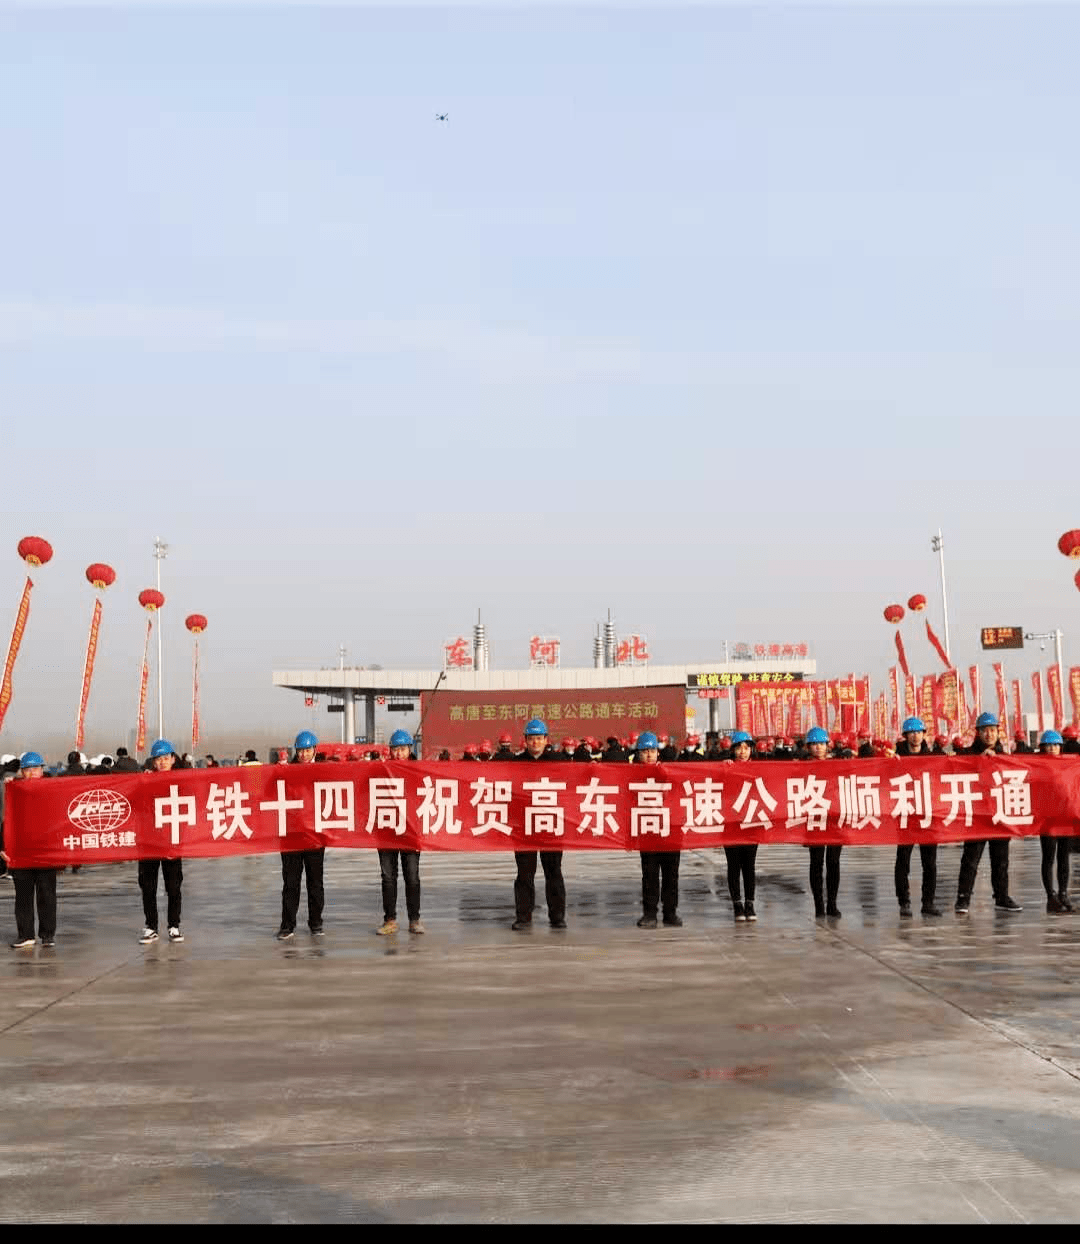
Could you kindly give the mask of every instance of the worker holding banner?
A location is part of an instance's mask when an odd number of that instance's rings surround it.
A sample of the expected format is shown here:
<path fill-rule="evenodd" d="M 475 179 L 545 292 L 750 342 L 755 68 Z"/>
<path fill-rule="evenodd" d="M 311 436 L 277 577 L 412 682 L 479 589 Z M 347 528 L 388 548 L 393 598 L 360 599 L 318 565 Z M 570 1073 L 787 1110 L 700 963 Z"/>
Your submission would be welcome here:
<path fill-rule="evenodd" d="M 997 909 L 1011 913 L 1019 912 L 1023 908 L 1009 894 L 1009 839 L 989 839 L 992 888 Z M 968 913 L 978 865 L 988 840 L 966 840 L 962 854 L 955 913 L 961 915 Z M 997 716 L 985 711 L 976 719 L 976 739 L 962 754 L 979 755 L 989 752 L 1004 753 L 1000 738 L 1000 726 Z"/>
<path fill-rule="evenodd" d="M 1070 866 L 1070 855 L 1073 839 L 1067 836 L 1041 835 L 1041 875 L 1047 897 L 1046 911 L 1051 914 L 1072 912 L 1075 908 L 1068 897 Z M 1061 756 L 1064 742 L 1062 734 L 1054 730 L 1046 730 L 1041 737 L 1038 750 L 1042 755 Z M 1056 867 L 1056 887 L 1055 882 L 1055 863 Z"/>
<path fill-rule="evenodd" d="M 566 894 L 561 867 L 562 851 L 516 852 L 517 874 L 514 884 L 515 912 L 514 931 L 530 931 L 532 926 L 532 916 L 535 903 L 535 876 L 538 856 L 545 875 L 545 892 L 550 926 L 554 929 L 565 929 Z M 535 718 L 527 723 L 524 730 L 524 750 L 514 758 L 523 762 L 557 761 L 566 759 L 562 753 L 549 747 L 548 727 L 542 720 Z"/>
<path fill-rule="evenodd" d="M 756 891 L 756 861 L 757 843 L 735 846 L 725 846 L 728 886 L 736 922 L 753 922 L 757 920 L 754 902 Z M 753 740 L 750 734 L 744 731 L 736 731 L 731 738 L 731 759 L 727 763 L 745 764 L 751 759 Z M 741 896 L 745 892 L 745 903 Z"/>
<path fill-rule="evenodd" d="M 922 873 L 921 914 L 929 916 L 938 916 L 942 914 L 935 904 L 937 873 L 937 844 L 932 842 L 919 844 Z M 911 918 L 913 914 L 910 899 L 910 865 L 914 844 L 901 844 L 897 846 L 894 874 L 896 893 L 902 918 Z M 920 718 L 910 717 L 902 723 L 903 740 L 897 745 L 897 757 L 931 755 L 932 751 L 925 738 L 925 726 Z"/>
<path fill-rule="evenodd" d="M 181 859 L 140 859 L 138 866 L 138 879 L 143 901 L 145 925 L 139 940 L 140 944 L 149 945 L 159 941 L 157 892 L 159 868 L 163 879 L 167 897 L 168 936 L 171 942 L 184 942 L 180 926 L 182 901 L 181 896 L 183 873 Z M 152 745 L 150 753 L 151 772 L 162 773 L 172 769 L 178 758 L 170 741 L 159 739 Z"/>
<path fill-rule="evenodd" d="M 310 932 L 315 936 L 323 936 L 322 916 L 324 905 L 324 866 L 325 847 L 281 853 L 283 886 L 281 924 L 276 936 L 280 942 L 294 938 L 299 905 L 301 877 L 305 875 L 308 903 L 308 920 Z M 318 741 L 313 732 L 305 730 L 296 735 L 293 764 L 314 764 Z"/>
<path fill-rule="evenodd" d="M 662 908 L 664 926 L 681 927 L 683 922 L 677 913 L 679 895 L 678 880 L 681 852 L 677 851 L 641 852 L 643 916 L 636 922 L 639 928 L 656 929 L 658 908 Z M 659 764 L 660 751 L 658 737 L 650 731 L 644 731 L 637 738 L 635 763 L 644 766 Z"/>
<path fill-rule="evenodd" d="M 15 889 L 16 940 L 11 943 L 12 949 L 26 949 L 35 946 L 35 899 L 37 911 L 37 929 L 43 948 L 54 947 L 57 917 L 57 870 L 53 868 L 18 868 L 11 871 Z M 38 753 L 30 751 L 21 756 L 16 780 L 40 780 L 44 774 L 44 760 Z M 0 858 L 6 866 L 8 859 L 6 854 L 0 847 Z"/>
<path fill-rule="evenodd" d="M 406 902 L 410 933 L 418 935 L 426 932 L 420 917 L 420 900 L 421 892 L 419 871 L 420 851 L 378 848 L 380 868 L 384 923 L 376 930 L 379 936 L 388 936 L 397 932 L 398 927 L 396 918 L 397 904 L 398 862 L 400 857 L 401 874 L 404 879 Z M 406 730 L 397 730 L 391 736 L 389 743 L 390 760 L 395 761 L 415 760 L 412 736 Z"/>
<path fill-rule="evenodd" d="M 815 919 L 827 916 L 836 919 L 842 916 L 837 904 L 840 876 L 840 857 L 843 845 L 834 844 L 826 846 L 810 846 L 809 880 L 815 907 Z M 805 739 L 809 762 L 819 762 L 828 758 L 830 743 L 827 731 L 823 727 L 816 726 L 808 730 Z"/>

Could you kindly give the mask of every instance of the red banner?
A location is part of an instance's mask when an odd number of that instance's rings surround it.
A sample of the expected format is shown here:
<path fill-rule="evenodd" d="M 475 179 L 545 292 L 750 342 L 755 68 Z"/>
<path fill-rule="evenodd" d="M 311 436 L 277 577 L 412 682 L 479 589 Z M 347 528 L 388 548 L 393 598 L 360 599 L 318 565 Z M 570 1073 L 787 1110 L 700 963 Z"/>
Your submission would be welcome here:
<path fill-rule="evenodd" d="M 38 781 L 11 781 L 6 788 L 5 839 L 13 868 L 55 867 L 144 858 L 206 857 L 302 850 L 323 846 L 468 851 L 559 849 L 662 850 L 756 842 L 873 845 L 1072 833 L 1080 816 L 1080 766 L 1055 756 L 985 756 L 749 764 L 612 765 L 491 763 L 366 762 L 77 776 Z"/>
<path fill-rule="evenodd" d="M 959 681 L 957 672 L 953 669 L 945 672 L 941 677 L 942 699 L 943 714 L 951 734 L 959 725 Z"/>
<path fill-rule="evenodd" d="M 1035 697 L 1037 720 L 1037 731 L 1041 734 L 1045 726 L 1043 694 L 1041 672 L 1037 670 L 1032 673 L 1032 684 Z"/>
<path fill-rule="evenodd" d="M 973 712 L 977 714 L 983 711 L 981 688 L 981 683 L 980 670 L 977 664 L 969 666 L 969 679 L 971 688 Z"/>
<path fill-rule="evenodd" d="M 894 739 L 898 738 L 900 733 L 901 717 L 899 709 L 899 687 L 897 667 L 890 667 L 889 676 L 889 684 L 891 697 L 892 715 L 892 721 L 890 737 Z"/>
<path fill-rule="evenodd" d="M 816 724 L 822 728 L 828 729 L 828 709 L 827 686 L 824 681 L 814 682 L 815 712 Z"/>
<path fill-rule="evenodd" d="M 148 619 L 141 670 L 137 728 L 136 751 L 140 752 L 146 747 L 146 728 L 145 713 L 149 671 L 148 660 L 153 614 Z"/>
<path fill-rule="evenodd" d="M 1021 681 L 1017 679 L 1012 682 L 1013 691 L 1014 713 L 1014 734 L 1026 737 L 1026 732 L 1024 725 L 1022 706 Z"/>
<path fill-rule="evenodd" d="M 1080 727 L 1080 667 L 1071 667 L 1069 674 L 1070 695 L 1073 711 L 1072 725 Z"/>
<path fill-rule="evenodd" d="M 915 716 L 917 713 L 917 701 L 915 680 L 913 676 L 905 676 L 904 685 L 905 717 Z"/>
<path fill-rule="evenodd" d="M 1004 729 L 1009 716 L 1005 677 L 1002 663 L 993 663 L 992 667 L 994 672 L 996 691 L 998 702 L 999 721 Z"/>
<path fill-rule="evenodd" d="M 459 756 L 467 745 L 506 730 L 519 736 L 527 721 L 537 717 L 545 722 L 554 740 L 567 736 L 593 735 L 600 738 L 626 736 L 648 730 L 682 739 L 686 729 L 686 688 L 671 685 L 646 687 L 464 691 L 437 690 L 421 696 L 424 759 L 432 759 L 444 748 Z"/>
<path fill-rule="evenodd" d="M 895 634 L 895 643 L 900 667 L 906 677 L 910 677 L 910 672 L 907 661 L 904 646 L 898 629 Z"/>
<path fill-rule="evenodd" d="M 75 734 L 75 749 L 81 751 L 84 743 L 84 724 L 97 647 L 102 611 L 102 604 L 99 598 L 95 602 L 89 634 L 85 660 L 81 694 Z"/>
<path fill-rule="evenodd" d="M 926 675 L 921 679 L 919 701 L 919 715 L 930 732 L 934 733 L 934 721 L 935 715 L 934 702 L 936 679 L 934 675 Z"/>
<path fill-rule="evenodd" d="M 29 613 L 30 597 L 33 586 L 32 580 L 27 577 L 16 618 L 5 664 L 2 682 L 0 686 L 0 728 L 13 695 L 13 671 L 15 662 L 22 640 Z"/>
<path fill-rule="evenodd" d="M 736 697 L 736 728 L 749 734 L 753 735 L 752 705 L 749 699 Z"/>
<path fill-rule="evenodd" d="M 1064 708 L 1060 672 L 1058 667 L 1055 663 L 1047 669 L 1047 680 L 1054 719 L 1054 729 L 1060 732 L 1064 724 Z"/>
<path fill-rule="evenodd" d="M 937 676 L 934 681 L 934 695 L 933 699 L 935 723 L 935 732 L 940 728 L 938 723 L 945 722 L 946 731 L 949 729 L 944 708 L 943 676 Z"/>
<path fill-rule="evenodd" d="M 929 620 L 926 621 L 926 632 L 929 641 L 934 648 L 942 662 L 946 670 L 951 669 L 952 664 L 943 646 L 931 627 Z"/>

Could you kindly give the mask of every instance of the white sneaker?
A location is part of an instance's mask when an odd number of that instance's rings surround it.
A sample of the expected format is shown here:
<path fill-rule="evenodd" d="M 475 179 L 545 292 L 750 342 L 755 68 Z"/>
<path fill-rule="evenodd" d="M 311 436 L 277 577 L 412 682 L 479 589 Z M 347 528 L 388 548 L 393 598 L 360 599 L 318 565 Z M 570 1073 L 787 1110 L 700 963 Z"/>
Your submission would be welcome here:
<path fill-rule="evenodd" d="M 184 936 L 178 926 L 171 926 L 168 931 L 169 941 L 178 943 L 185 941 Z"/>
<path fill-rule="evenodd" d="M 139 939 L 140 944 L 150 944 L 158 941 L 158 933 L 154 930 L 147 927 L 143 931 Z"/>

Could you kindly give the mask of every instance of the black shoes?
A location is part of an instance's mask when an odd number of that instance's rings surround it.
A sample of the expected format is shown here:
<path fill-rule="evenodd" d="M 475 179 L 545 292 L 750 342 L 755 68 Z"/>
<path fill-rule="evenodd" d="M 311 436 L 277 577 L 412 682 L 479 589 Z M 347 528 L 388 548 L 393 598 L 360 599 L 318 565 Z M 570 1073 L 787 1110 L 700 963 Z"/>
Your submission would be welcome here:
<path fill-rule="evenodd" d="M 835 901 L 827 903 L 826 910 L 826 915 L 831 918 L 840 919 L 842 914 L 838 908 Z"/>
<path fill-rule="evenodd" d="M 995 905 L 997 909 L 1011 913 L 1019 912 L 1023 910 L 1022 906 L 1009 896 L 1006 895 L 1001 898 L 995 900 Z"/>
<path fill-rule="evenodd" d="M 567 928 L 566 920 L 562 918 L 558 918 L 550 920 L 550 927 L 553 929 L 562 930 Z"/>
<path fill-rule="evenodd" d="M 921 908 L 921 914 L 925 916 L 940 917 L 942 913 L 933 902 L 925 902 Z"/>
<path fill-rule="evenodd" d="M 643 915 L 637 922 L 637 927 L 644 929 L 655 929 L 659 926 L 655 915 Z"/>
<path fill-rule="evenodd" d="M 733 905 L 734 909 L 734 920 L 737 922 L 745 922 L 747 918 L 744 903 L 741 901 L 735 901 Z"/>
<path fill-rule="evenodd" d="M 1070 913 L 1075 911 L 1075 908 L 1064 891 L 1061 891 L 1057 896 L 1061 905 L 1061 909 L 1063 912 Z"/>
<path fill-rule="evenodd" d="M 665 914 L 663 918 L 663 925 L 669 927 L 683 927 L 683 920 L 675 913 Z"/>
<path fill-rule="evenodd" d="M 745 904 L 745 919 L 749 922 L 757 922 L 757 917 L 753 902 L 748 899 Z"/>
<path fill-rule="evenodd" d="M 955 904 L 954 910 L 956 914 L 969 914 L 970 896 L 965 894 L 959 894 Z"/>
<path fill-rule="evenodd" d="M 902 918 L 911 918 L 913 914 L 912 908 L 909 900 L 903 900 L 900 902 L 899 913 Z"/>
<path fill-rule="evenodd" d="M 531 919 L 524 920 L 520 919 L 516 919 L 511 927 L 513 931 L 530 931 L 532 927 L 532 923 Z"/>

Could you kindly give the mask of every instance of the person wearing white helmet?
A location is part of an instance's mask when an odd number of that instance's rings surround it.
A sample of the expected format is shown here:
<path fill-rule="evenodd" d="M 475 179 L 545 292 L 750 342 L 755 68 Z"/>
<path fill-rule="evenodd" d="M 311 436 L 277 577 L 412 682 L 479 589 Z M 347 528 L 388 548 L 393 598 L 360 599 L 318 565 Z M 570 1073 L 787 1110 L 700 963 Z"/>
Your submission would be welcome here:
<path fill-rule="evenodd" d="M 53 868 L 12 869 L 15 892 L 16 940 L 11 943 L 12 949 L 27 949 L 35 946 L 35 901 L 37 912 L 37 932 L 43 948 L 54 947 L 57 918 L 57 869 Z M 20 756 L 17 780 L 36 780 L 44 777 L 44 761 L 40 754 L 30 751 Z M 6 852 L 0 849 L 0 858 L 6 865 L 9 861 Z"/>
<path fill-rule="evenodd" d="M 390 936 L 398 931 L 397 919 L 398 869 L 399 860 L 405 887 L 406 906 L 410 933 L 418 936 L 426 931 L 421 919 L 420 852 L 414 850 L 378 849 L 380 868 L 384 923 L 376 930 L 379 936 Z M 405 729 L 394 731 L 389 742 L 390 761 L 416 760 L 413 750 L 414 740 Z"/>
<path fill-rule="evenodd" d="M 182 884 L 183 878 L 182 859 L 141 859 L 138 864 L 138 878 L 143 904 L 145 925 L 138 942 L 143 945 L 150 945 L 159 941 L 158 926 L 159 915 L 157 898 L 159 868 L 163 880 L 167 898 L 168 937 L 171 942 L 179 943 L 185 940 L 180 927 L 182 904 Z M 177 758 L 172 743 L 160 738 L 151 747 L 149 761 L 151 773 L 166 773 L 174 768 Z"/>
<path fill-rule="evenodd" d="M 642 916 L 637 922 L 638 928 L 653 929 L 657 927 L 658 911 L 662 909 L 663 925 L 671 927 L 681 927 L 683 922 L 677 911 L 679 898 L 678 880 L 681 851 L 640 852 L 642 875 Z M 652 731 L 644 731 L 637 736 L 635 763 L 647 766 L 658 764 L 660 755 L 659 739 Z"/>

